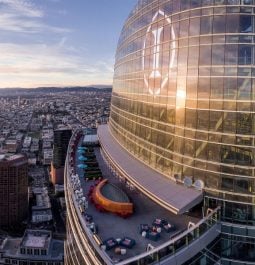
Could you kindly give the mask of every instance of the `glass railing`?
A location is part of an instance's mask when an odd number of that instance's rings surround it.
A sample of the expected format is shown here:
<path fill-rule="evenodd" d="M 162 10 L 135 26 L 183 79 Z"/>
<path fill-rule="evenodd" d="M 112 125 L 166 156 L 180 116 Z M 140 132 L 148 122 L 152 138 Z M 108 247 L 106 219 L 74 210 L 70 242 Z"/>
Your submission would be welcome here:
<path fill-rule="evenodd" d="M 113 264 L 113 263 L 106 253 L 101 250 L 100 247 L 93 238 L 93 234 L 90 230 L 86 225 L 85 221 L 81 212 L 80 212 L 78 203 L 76 201 L 71 184 L 71 175 L 75 173 L 75 169 L 74 152 L 77 147 L 78 142 L 82 134 L 82 130 L 77 130 L 72 136 L 69 143 L 68 152 L 65 169 L 66 186 L 67 208 L 69 208 L 69 212 L 70 216 L 67 217 L 72 227 L 71 233 L 74 233 L 75 237 L 73 244 L 77 244 L 76 251 L 76 255 L 80 255 L 80 264 L 86 264 L 109 265 Z"/>
<path fill-rule="evenodd" d="M 156 264 L 169 258 L 174 255 L 181 250 L 187 247 L 200 237 L 207 232 L 219 222 L 220 218 L 220 206 L 211 212 L 204 218 L 194 226 L 186 230 L 172 239 L 158 247 L 154 249 L 142 254 L 126 260 L 122 262 L 118 263 L 118 265 L 143 265 Z"/>

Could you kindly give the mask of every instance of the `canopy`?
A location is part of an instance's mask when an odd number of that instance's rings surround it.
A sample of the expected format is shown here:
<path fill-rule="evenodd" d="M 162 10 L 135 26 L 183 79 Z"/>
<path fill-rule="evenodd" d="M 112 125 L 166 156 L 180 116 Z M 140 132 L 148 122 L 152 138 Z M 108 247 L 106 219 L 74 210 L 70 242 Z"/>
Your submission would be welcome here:
<path fill-rule="evenodd" d="M 86 150 L 88 148 L 84 147 L 80 146 L 79 148 L 78 146 L 78 150 Z"/>
<path fill-rule="evenodd" d="M 77 158 L 81 161 L 86 161 L 88 159 L 83 156 L 79 156 L 79 158 Z"/>
<path fill-rule="evenodd" d="M 84 164 L 80 164 L 79 163 L 78 168 L 85 169 L 87 168 L 87 165 Z"/>

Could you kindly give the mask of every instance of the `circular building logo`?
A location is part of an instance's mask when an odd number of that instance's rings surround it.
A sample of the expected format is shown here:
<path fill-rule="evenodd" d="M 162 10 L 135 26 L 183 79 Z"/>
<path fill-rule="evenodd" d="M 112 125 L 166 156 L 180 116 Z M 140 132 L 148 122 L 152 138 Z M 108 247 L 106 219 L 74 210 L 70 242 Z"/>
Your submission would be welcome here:
<path fill-rule="evenodd" d="M 159 10 L 154 16 L 146 32 L 145 39 L 143 47 L 142 60 L 142 68 L 144 72 L 144 82 L 147 89 L 151 95 L 161 95 L 162 91 L 166 86 L 168 81 L 169 72 L 173 66 L 176 54 L 176 47 L 177 45 L 175 32 L 170 17 L 166 17 L 163 11 Z M 163 43 L 169 43 L 170 47 L 170 57 L 164 58 L 163 53 Z M 170 70 L 164 71 L 166 73 L 162 75 L 162 67 L 165 67 L 165 61 L 167 61 L 167 65 L 166 67 Z"/>

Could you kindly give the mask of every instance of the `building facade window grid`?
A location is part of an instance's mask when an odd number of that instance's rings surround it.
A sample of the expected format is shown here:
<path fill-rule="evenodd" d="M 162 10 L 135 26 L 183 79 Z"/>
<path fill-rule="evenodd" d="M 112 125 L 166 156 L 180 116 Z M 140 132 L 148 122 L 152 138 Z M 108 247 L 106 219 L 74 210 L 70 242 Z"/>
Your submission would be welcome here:
<path fill-rule="evenodd" d="M 247 202 L 254 203 L 255 183 L 254 179 L 255 159 L 254 141 L 255 121 L 254 37 L 255 10 L 254 1 L 216 1 L 140 1 L 124 26 L 117 48 L 110 124 L 111 130 L 120 143 L 137 157 L 171 177 L 183 179 L 187 176 L 204 181 L 209 196 L 214 196 L 216 192 L 223 200 L 234 201 L 243 201 L 245 195 L 249 194 Z M 157 69 L 160 73 L 159 78 L 155 70 L 152 76 L 151 69 L 155 69 L 155 57 L 158 61 Z M 255 220 L 255 214 L 250 218 Z M 160 34 L 159 38 L 154 34 Z"/>

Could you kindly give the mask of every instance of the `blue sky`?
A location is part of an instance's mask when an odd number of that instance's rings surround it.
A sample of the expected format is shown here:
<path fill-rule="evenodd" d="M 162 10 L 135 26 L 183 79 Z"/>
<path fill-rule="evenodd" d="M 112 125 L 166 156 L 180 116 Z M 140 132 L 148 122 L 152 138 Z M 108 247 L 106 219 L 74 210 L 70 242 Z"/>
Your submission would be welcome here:
<path fill-rule="evenodd" d="M 124 22 L 137 0 L 0 0 L 0 87 L 23 87 L 85 85 L 96 84 L 111 84 L 113 75 L 114 57 L 119 35 Z"/>

